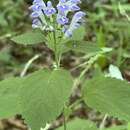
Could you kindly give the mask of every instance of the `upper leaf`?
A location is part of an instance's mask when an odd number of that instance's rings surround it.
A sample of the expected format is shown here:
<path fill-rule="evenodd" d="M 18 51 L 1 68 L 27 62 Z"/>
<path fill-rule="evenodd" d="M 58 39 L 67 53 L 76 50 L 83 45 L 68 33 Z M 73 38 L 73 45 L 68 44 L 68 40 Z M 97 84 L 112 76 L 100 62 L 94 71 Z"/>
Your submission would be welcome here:
<path fill-rule="evenodd" d="M 28 45 L 36 44 L 41 43 L 46 41 L 45 36 L 39 31 L 40 32 L 35 31 L 37 32 L 33 31 L 35 32 L 28 32 L 24 34 L 17 36 L 11 39 L 13 41 L 19 44 Z"/>
<path fill-rule="evenodd" d="M 67 122 L 67 129 L 70 130 L 99 130 L 101 129 L 97 128 L 95 124 L 90 121 L 86 120 L 78 119 L 78 118 L 74 120 L 69 122 L 68 124 Z M 126 127 L 124 126 L 120 126 L 118 127 L 117 125 L 116 127 L 106 128 L 108 129 L 105 128 L 101 130 L 126 130 Z M 64 130 L 64 127 L 63 126 L 57 129 L 55 130 Z"/>
<path fill-rule="evenodd" d="M 83 97 L 86 103 L 87 104 L 91 107 L 98 110 L 99 111 L 105 113 L 103 114 L 108 114 L 112 116 L 117 117 L 121 119 L 123 119 L 127 121 L 130 121 L 130 84 L 125 81 L 123 81 L 116 79 L 113 78 L 100 76 L 86 82 L 83 87 Z"/>
<path fill-rule="evenodd" d="M 65 48 L 67 51 L 70 50 L 74 50 L 75 51 L 84 53 L 89 54 L 96 54 L 102 51 L 102 49 L 100 48 L 95 44 L 84 41 L 67 41 L 69 42 L 65 43 Z"/>
<path fill-rule="evenodd" d="M 71 89 L 72 85 L 72 79 L 70 75 L 67 71 L 63 70 L 56 70 L 52 71 L 46 70 L 40 70 L 26 77 L 23 82 L 23 87 L 21 91 L 21 101 L 23 113 L 23 115 L 28 123 L 32 129 L 33 130 L 39 129 L 41 127 L 45 127 L 46 123 L 51 121 L 53 120 L 59 115 L 63 108 L 64 104 L 67 100 L 70 94 Z"/>
<path fill-rule="evenodd" d="M 4 80 L 0 82 L 0 118 L 5 118 L 13 116 L 17 114 L 21 114 L 21 107 L 19 101 L 19 92 L 21 89 L 21 79 L 19 78 L 11 78 Z"/>
<path fill-rule="evenodd" d="M 78 119 L 78 118 L 74 120 L 69 122 L 68 124 L 67 122 L 67 129 L 70 130 L 98 130 L 95 125 L 91 122 L 86 120 Z M 64 130 L 64 127 L 63 126 L 57 129 L 58 130 Z"/>

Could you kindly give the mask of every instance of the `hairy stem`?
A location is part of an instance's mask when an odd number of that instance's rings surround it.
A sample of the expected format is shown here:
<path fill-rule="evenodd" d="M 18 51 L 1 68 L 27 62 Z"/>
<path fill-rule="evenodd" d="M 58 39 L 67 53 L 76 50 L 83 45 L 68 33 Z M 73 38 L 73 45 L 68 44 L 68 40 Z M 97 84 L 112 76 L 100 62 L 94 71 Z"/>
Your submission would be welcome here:
<path fill-rule="evenodd" d="M 64 108 L 63 110 L 63 120 L 64 130 L 67 130 L 66 123 L 66 118 L 64 112 Z"/>
<path fill-rule="evenodd" d="M 57 45 L 56 34 L 54 30 L 53 34 L 54 42 L 54 48 L 55 56 L 55 60 L 57 68 L 59 67 L 59 60 L 57 52 Z"/>
<path fill-rule="evenodd" d="M 89 59 L 91 60 L 87 61 L 86 65 L 87 64 L 85 69 L 83 70 L 78 78 L 78 81 L 82 80 L 81 79 L 85 74 L 92 66 L 96 60 L 100 57 L 100 54 L 95 56 L 91 58 Z"/>
<path fill-rule="evenodd" d="M 106 120 L 108 116 L 107 114 L 106 114 L 103 119 L 101 123 L 99 128 L 101 129 L 99 130 L 102 130 L 105 126 Z"/>
<path fill-rule="evenodd" d="M 33 62 L 34 61 L 40 57 L 40 55 L 38 54 L 33 57 L 28 61 L 20 75 L 20 77 L 26 76 L 25 75 L 28 69 Z"/>

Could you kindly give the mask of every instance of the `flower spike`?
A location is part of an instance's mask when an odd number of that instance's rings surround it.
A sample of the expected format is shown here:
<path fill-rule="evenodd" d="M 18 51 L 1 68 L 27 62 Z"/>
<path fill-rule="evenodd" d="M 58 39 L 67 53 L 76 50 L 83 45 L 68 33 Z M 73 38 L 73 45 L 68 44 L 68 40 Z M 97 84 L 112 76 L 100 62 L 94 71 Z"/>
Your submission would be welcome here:
<path fill-rule="evenodd" d="M 33 11 L 31 15 L 31 16 L 33 20 L 32 25 L 33 28 L 40 28 L 41 30 L 52 31 L 57 30 L 57 28 L 55 27 L 60 27 L 61 31 L 65 34 L 65 37 L 71 37 L 73 33 L 73 31 L 79 27 L 83 22 L 83 18 L 85 15 L 85 13 L 81 11 L 80 12 L 80 7 L 77 5 L 82 2 L 80 1 L 82 0 L 59 0 L 59 2 L 56 7 L 58 8 L 56 9 L 54 8 L 51 1 L 50 0 L 46 3 L 42 0 L 33 0 L 33 5 L 29 8 Z M 73 13 L 74 15 L 72 19 L 72 21 L 71 22 L 69 17 L 68 19 L 69 12 Z M 55 22 L 59 25 L 57 26 L 53 27 L 54 23 L 51 22 Z M 52 16 L 53 14 L 54 16 L 54 17 Z M 77 13 L 74 13 L 75 12 Z M 49 17 L 51 18 L 48 18 Z M 48 21 L 49 20 L 51 21 Z"/>

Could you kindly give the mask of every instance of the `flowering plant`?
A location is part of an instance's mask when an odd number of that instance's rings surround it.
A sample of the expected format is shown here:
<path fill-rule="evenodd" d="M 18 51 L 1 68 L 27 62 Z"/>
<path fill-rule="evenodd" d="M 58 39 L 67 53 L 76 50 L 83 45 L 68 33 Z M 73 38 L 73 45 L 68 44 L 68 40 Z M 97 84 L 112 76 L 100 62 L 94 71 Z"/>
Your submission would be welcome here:
<path fill-rule="evenodd" d="M 0 117 L 8 117 L 18 113 L 22 115 L 28 125 L 32 130 L 36 130 L 42 127 L 44 130 L 48 130 L 51 126 L 52 121 L 56 120 L 58 116 L 62 118 L 63 127 L 62 127 L 57 130 L 67 130 L 66 122 L 73 113 L 73 112 L 81 102 L 105 114 L 104 118 L 100 126 L 100 130 L 104 128 L 104 123 L 108 115 L 114 116 L 124 120 L 129 121 L 130 119 L 130 99 L 129 101 L 130 94 L 130 90 L 129 83 L 123 79 L 122 75 L 117 67 L 112 65 L 109 68 L 108 74 L 101 73 L 99 69 L 98 75 L 93 74 L 95 78 L 89 79 L 91 76 L 86 79 L 86 73 L 91 69 L 98 66 L 96 63 L 99 59 L 107 53 L 112 51 L 112 48 L 101 47 L 96 44 L 91 44 L 83 39 L 86 34 L 83 24 L 84 22 L 85 13 L 81 11 L 79 5 L 82 2 L 79 0 L 59 0 L 59 2 L 55 7 L 50 0 L 46 3 L 42 0 L 33 0 L 33 5 L 28 8 L 32 10 L 31 16 L 32 18 L 32 26 L 34 29 L 34 31 L 28 32 L 19 36 L 14 37 L 12 40 L 19 44 L 27 45 L 31 45 L 40 43 L 44 43 L 54 52 L 55 56 L 53 68 L 48 69 L 44 68 L 33 73 L 27 76 L 25 76 L 28 69 L 33 61 L 40 57 L 42 55 L 37 55 L 28 61 L 23 70 L 20 77 L 15 77 L 4 80 L 0 82 Z M 70 50 L 74 50 L 72 51 L 83 53 L 80 58 L 81 63 L 72 69 L 82 68 L 82 70 L 78 77 L 74 80 L 68 71 L 61 67 L 61 58 L 63 53 Z M 86 121 L 77 119 L 73 124 L 73 122 L 68 125 L 68 130 L 83 129 L 89 130 L 90 129 L 98 130 L 95 125 L 90 125 L 89 120 L 86 124 Z M 74 95 L 81 82 L 82 88 L 81 86 L 80 95 L 75 95 L 79 98 L 71 104 L 69 101 L 69 97 Z M 8 106 L 10 108 L 7 112 Z"/>
<path fill-rule="evenodd" d="M 34 29 L 38 28 L 47 34 L 47 42 L 51 43 L 50 48 L 52 48 L 54 50 L 57 64 L 58 67 L 59 59 L 60 55 L 58 51 L 57 46 L 61 45 L 63 41 L 65 41 L 65 39 L 68 39 L 72 37 L 74 31 L 82 25 L 84 21 L 83 19 L 85 15 L 85 13 L 81 11 L 80 12 L 80 7 L 77 5 L 82 2 L 79 0 L 59 0 L 59 2 L 56 7 L 53 7 L 51 0 L 46 3 L 42 0 L 34 0 L 33 3 L 33 5 L 28 9 L 31 9 L 33 11 L 31 15 L 32 19 L 32 26 Z M 69 16 L 70 12 L 73 17 L 71 21 L 69 17 Z M 53 42 L 53 46 L 52 44 Z M 61 51 L 61 48 L 60 49 Z"/>

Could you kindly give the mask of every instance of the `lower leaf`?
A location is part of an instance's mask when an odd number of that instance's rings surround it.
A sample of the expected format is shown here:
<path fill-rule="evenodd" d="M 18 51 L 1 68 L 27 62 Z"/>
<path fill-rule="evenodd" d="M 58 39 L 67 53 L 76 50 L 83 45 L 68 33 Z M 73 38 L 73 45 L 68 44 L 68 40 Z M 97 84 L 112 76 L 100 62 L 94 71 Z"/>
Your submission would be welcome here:
<path fill-rule="evenodd" d="M 83 87 L 83 97 L 85 102 L 91 107 L 105 114 L 109 114 L 111 116 L 117 117 L 120 119 L 127 120 L 125 121 L 130 121 L 130 84 L 125 81 L 123 81 L 116 79 L 113 78 L 100 76 L 86 82 Z"/>
<path fill-rule="evenodd" d="M 70 75 L 67 71 L 63 70 L 56 70 L 52 71 L 45 69 L 47 70 L 41 70 L 34 73 L 26 77 L 23 82 L 23 87 L 21 91 L 21 101 L 23 113 L 23 115 L 27 123 L 31 128 L 32 130 L 36 130 L 41 128 L 39 127 L 45 127 L 46 123 L 51 121 L 55 119 L 61 112 L 63 108 L 64 104 L 67 100 L 70 94 L 71 89 L 72 85 L 72 79 Z"/>

